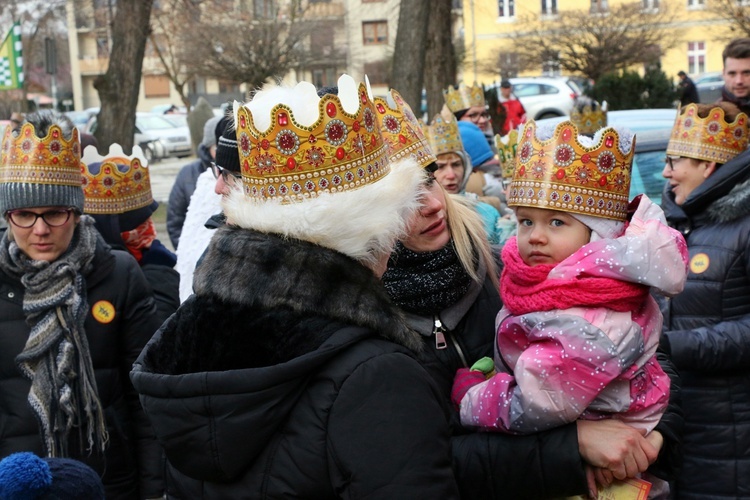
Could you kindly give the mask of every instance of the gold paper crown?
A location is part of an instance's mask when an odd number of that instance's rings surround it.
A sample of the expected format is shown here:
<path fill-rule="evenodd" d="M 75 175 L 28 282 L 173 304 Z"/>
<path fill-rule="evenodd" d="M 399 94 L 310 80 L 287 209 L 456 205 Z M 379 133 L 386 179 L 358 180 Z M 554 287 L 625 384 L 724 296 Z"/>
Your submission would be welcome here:
<path fill-rule="evenodd" d="M 456 152 L 463 152 L 464 148 L 460 134 L 457 121 L 453 115 L 449 115 L 447 119 L 442 115 L 438 114 L 433 118 L 432 122 L 429 126 L 425 126 L 424 130 L 433 153 L 437 156 L 447 153 Z"/>
<path fill-rule="evenodd" d="M 468 87 L 462 82 L 457 89 L 450 85 L 443 93 L 446 104 L 452 113 L 460 111 L 476 106 L 484 107 L 486 103 L 483 89 L 475 83 L 472 87 Z"/>
<path fill-rule="evenodd" d="M 360 83 L 357 91 L 359 104 L 353 115 L 345 111 L 338 96 L 327 94 L 318 102 L 318 119 L 311 126 L 304 126 L 295 121 L 291 108 L 284 104 L 278 104 L 270 110 L 271 124 L 265 131 L 257 130 L 250 110 L 243 106 L 237 110 L 236 122 L 241 171 L 246 193 L 250 197 L 264 199 L 279 199 L 285 202 L 310 198 L 322 193 L 356 189 L 375 182 L 388 173 L 390 169 L 386 150 L 375 113 L 375 109 L 364 84 Z"/>
<path fill-rule="evenodd" d="M 30 123 L 24 123 L 17 136 L 12 132 L 11 127 L 6 127 L 0 154 L 0 182 L 7 183 L 29 183 L 68 186 L 80 187 L 82 182 L 80 155 L 80 145 L 78 131 L 74 128 L 70 139 L 66 140 L 59 125 L 51 125 L 45 138 L 37 137 L 34 126 Z"/>
<path fill-rule="evenodd" d="M 607 112 L 600 106 L 596 104 L 592 105 L 587 104 L 581 107 L 574 106 L 570 116 L 570 121 L 576 125 L 580 134 L 589 135 L 593 135 L 599 130 L 607 126 Z"/>
<path fill-rule="evenodd" d="M 126 156 L 118 143 L 110 146 L 108 155 L 101 157 L 95 147 L 87 147 L 82 158 L 83 166 L 84 212 L 90 214 L 119 214 L 149 206 L 153 201 L 150 182 L 150 176 L 145 157 L 140 147 L 134 146 L 132 156 Z"/>
<path fill-rule="evenodd" d="M 748 145 L 748 116 L 744 113 L 739 113 L 732 123 L 728 123 L 724 116 L 724 110 L 719 107 L 712 108 L 706 118 L 698 117 L 698 105 L 690 104 L 681 109 L 676 119 L 666 151 L 670 155 L 693 158 L 700 160 L 711 161 L 723 164 L 730 160 L 746 149 Z"/>
<path fill-rule="evenodd" d="M 436 157 L 432 152 L 421 126 L 414 115 L 411 109 L 396 90 L 391 90 L 391 94 L 395 107 L 391 106 L 386 99 L 377 97 L 373 101 L 377 112 L 377 116 L 383 138 L 386 144 L 390 161 L 397 161 L 407 156 L 412 156 L 423 168 L 436 161 Z"/>
<path fill-rule="evenodd" d="M 594 137 L 594 145 L 590 147 L 584 146 L 579 141 L 577 127 L 568 120 L 557 125 L 551 138 L 544 140 L 538 139 L 536 123 L 531 119 L 523 128 L 517 153 L 517 163 L 508 197 L 508 205 L 545 208 L 624 221 L 627 216 L 628 198 L 635 137 L 628 143 L 629 137 L 623 137 L 613 128 L 602 129 Z M 621 146 L 621 138 L 626 143 Z"/>
<path fill-rule="evenodd" d="M 499 158 L 501 165 L 501 174 L 503 179 L 512 179 L 515 168 L 517 147 L 518 143 L 518 131 L 513 129 L 506 135 L 501 137 L 499 134 L 495 135 L 495 144 L 499 154 Z"/>

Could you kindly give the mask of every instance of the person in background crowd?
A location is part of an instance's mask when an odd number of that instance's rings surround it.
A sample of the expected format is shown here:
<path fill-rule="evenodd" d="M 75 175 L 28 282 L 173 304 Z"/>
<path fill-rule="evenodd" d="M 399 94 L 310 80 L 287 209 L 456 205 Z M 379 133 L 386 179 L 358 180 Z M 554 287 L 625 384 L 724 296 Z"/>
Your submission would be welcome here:
<path fill-rule="evenodd" d="M 449 419 L 433 381 L 411 352 L 421 345 L 417 334 L 409 329 L 379 281 L 396 238 L 404 232 L 406 222 L 418 206 L 425 172 L 411 156 L 390 162 L 367 88 L 345 75 L 338 80 L 339 94 L 319 98 L 313 85 L 302 81 L 293 88 L 275 86 L 257 93 L 247 105 L 235 109 L 239 158 L 253 168 L 242 168 L 242 183 L 231 188 L 222 203 L 228 222 L 216 231 L 202 264 L 195 270 L 195 293 L 159 331 L 136 362 L 131 376 L 168 457 L 169 494 L 181 498 L 459 498 L 450 462 Z M 289 172 L 278 172 L 272 165 L 285 165 Z M 400 452 L 406 442 L 409 453 Z"/>
<path fill-rule="evenodd" d="M 178 249 L 181 235 L 191 197 L 196 188 L 197 180 L 202 173 L 211 170 L 216 154 L 217 135 L 216 130 L 221 117 L 214 117 L 205 122 L 202 142 L 198 148 L 198 159 L 182 167 L 178 173 L 169 195 L 167 211 L 167 229 L 173 248 Z"/>
<path fill-rule="evenodd" d="M 0 461 L 0 497 L 4 500 L 53 500 L 72 499 L 105 500 L 104 487 L 97 473 L 84 463 L 72 459 L 62 458 L 40 458 L 29 452 L 19 452 L 8 456 Z"/>
<path fill-rule="evenodd" d="M 176 255 L 163 245 L 158 238 L 152 216 L 159 204 L 153 199 L 150 182 L 150 174 L 142 150 L 137 146 L 133 147 L 133 156 L 125 156 L 119 144 L 113 144 L 106 156 L 100 156 L 95 148 L 87 148 L 82 159 L 84 187 L 84 213 L 94 218 L 96 228 L 112 248 L 128 251 L 137 261 L 152 290 L 158 311 L 157 317 L 161 323 L 174 313 L 179 305 L 179 275 L 175 269 Z"/>
<path fill-rule="evenodd" d="M 723 73 L 724 85 L 721 96 L 717 102 L 726 101 L 734 104 L 744 113 L 750 115 L 750 38 L 739 38 L 731 41 L 725 48 L 722 54 L 723 64 Z"/>
<path fill-rule="evenodd" d="M 741 444 L 750 440 L 750 413 L 746 409 L 750 400 L 750 152 L 746 150 L 748 143 L 748 116 L 728 101 L 715 104 L 690 104 L 679 111 L 667 149 L 667 160 L 662 174 L 667 180 L 662 198 L 662 204 L 669 224 L 681 231 L 687 242 L 689 254 L 689 272 L 684 292 L 668 301 L 663 301 L 664 325 L 662 343 L 669 351 L 683 379 L 682 402 L 685 414 L 684 463 L 676 488 L 676 497 L 681 499 L 746 498 L 750 489 L 750 448 Z"/>
<path fill-rule="evenodd" d="M 499 100 L 506 112 L 506 117 L 501 135 L 507 135 L 510 131 L 515 129 L 526 121 L 526 112 L 522 104 L 512 91 L 512 86 L 509 80 L 502 80 L 500 87 L 500 93 Z"/>
<path fill-rule="evenodd" d="M 456 88 L 450 86 L 443 91 L 445 102 L 445 106 L 441 112 L 446 121 L 451 113 L 459 122 L 463 121 L 473 123 L 482 131 L 489 146 L 494 149 L 494 134 L 482 87 L 475 83 L 471 88 L 462 83 Z"/>
<path fill-rule="evenodd" d="M 0 154 L 0 211 L 10 226 L 0 236 L 0 413 L 0 458 L 25 450 L 46 457 L 74 458 L 91 466 L 102 478 L 108 499 L 140 499 L 161 497 L 164 491 L 162 452 L 128 377 L 129 368 L 159 325 L 152 293 L 136 261 L 129 253 L 111 249 L 96 231 L 92 217 L 82 215 L 84 205 L 78 132 L 70 120 L 57 112 L 41 111 L 30 115 L 17 133 L 7 129 Z M 35 154 L 25 154 L 29 147 Z"/>
<path fill-rule="evenodd" d="M 19 130 L 25 119 L 23 113 L 17 112 L 12 112 L 10 118 L 11 126 L 12 130 L 16 131 Z"/>
<path fill-rule="evenodd" d="M 465 187 L 467 192 L 473 192 L 479 196 L 497 198 L 496 202 L 491 203 L 501 214 L 506 212 L 504 204 L 505 195 L 502 188 L 500 163 L 494 151 L 487 144 L 483 133 L 472 123 L 459 121 L 458 126 L 462 144 L 472 166 L 472 171 Z"/>
<path fill-rule="evenodd" d="M 684 106 L 691 103 L 699 103 L 699 96 L 695 84 L 684 71 L 679 71 L 678 76 L 680 80 L 678 87 L 680 91 L 680 105 Z"/>

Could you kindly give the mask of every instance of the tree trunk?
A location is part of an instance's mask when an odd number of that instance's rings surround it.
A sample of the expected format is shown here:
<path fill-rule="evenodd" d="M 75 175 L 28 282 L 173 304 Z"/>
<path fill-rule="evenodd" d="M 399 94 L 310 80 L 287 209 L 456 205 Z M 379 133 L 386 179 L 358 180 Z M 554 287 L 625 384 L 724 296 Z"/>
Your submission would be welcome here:
<path fill-rule="evenodd" d="M 421 94 L 423 85 L 427 32 L 429 11 L 433 3 L 427 0 L 410 0 L 401 2 L 399 14 L 398 29 L 395 43 L 391 87 L 398 91 L 413 110 L 419 110 L 421 106 Z"/>
<path fill-rule="evenodd" d="M 101 104 L 95 133 L 100 151 L 108 151 L 109 146 L 114 143 L 119 143 L 127 155 L 132 151 L 135 129 L 135 115 L 139 94 L 143 61 L 147 39 L 150 31 L 149 24 L 153 0 L 117 0 L 115 16 L 112 21 L 112 43 L 108 69 L 106 73 L 95 80 L 94 85 L 98 92 Z"/>
<path fill-rule="evenodd" d="M 426 90 L 427 99 L 428 121 L 440 112 L 444 104 L 443 90 L 456 83 L 456 63 L 453 42 L 452 44 L 451 0 L 437 0 L 432 3 L 429 18 L 424 73 L 424 86 Z"/>

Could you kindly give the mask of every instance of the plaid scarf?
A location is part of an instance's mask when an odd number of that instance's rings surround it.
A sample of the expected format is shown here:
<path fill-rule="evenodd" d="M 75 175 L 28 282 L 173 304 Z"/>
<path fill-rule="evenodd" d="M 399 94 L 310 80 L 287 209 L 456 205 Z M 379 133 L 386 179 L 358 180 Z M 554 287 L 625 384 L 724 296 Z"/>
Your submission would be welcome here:
<path fill-rule="evenodd" d="M 81 439 L 84 432 L 90 449 L 103 449 L 108 439 L 104 416 L 99 399 L 84 324 L 88 308 L 84 275 L 90 271 L 95 252 L 97 237 L 93 219 L 82 215 L 69 249 L 54 262 L 31 260 L 10 238 L 7 230 L 0 242 L 0 266 L 9 274 L 19 279 L 25 289 L 22 307 L 31 330 L 24 349 L 15 359 L 21 372 L 31 383 L 28 401 L 40 424 L 46 453 L 51 457 L 67 457 L 70 431 L 76 426 Z"/>

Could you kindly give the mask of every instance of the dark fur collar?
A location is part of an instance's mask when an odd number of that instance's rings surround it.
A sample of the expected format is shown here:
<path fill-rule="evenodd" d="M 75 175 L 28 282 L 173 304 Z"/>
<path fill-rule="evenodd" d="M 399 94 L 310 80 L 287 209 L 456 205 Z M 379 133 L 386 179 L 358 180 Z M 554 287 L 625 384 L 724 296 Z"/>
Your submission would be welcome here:
<path fill-rule="evenodd" d="M 197 296 L 212 296 L 223 302 L 241 307 L 266 310 L 285 309 L 297 314 L 325 317 L 340 323 L 368 328 L 383 337 L 416 351 L 423 347 L 418 335 L 409 329 L 401 312 L 391 301 L 380 282 L 371 271 L 349 257 L 335 251 L 307 242 L 230 226 L 219 228 L 210 244 L 202 264 L 195 270 L 194 287 Z"/>

